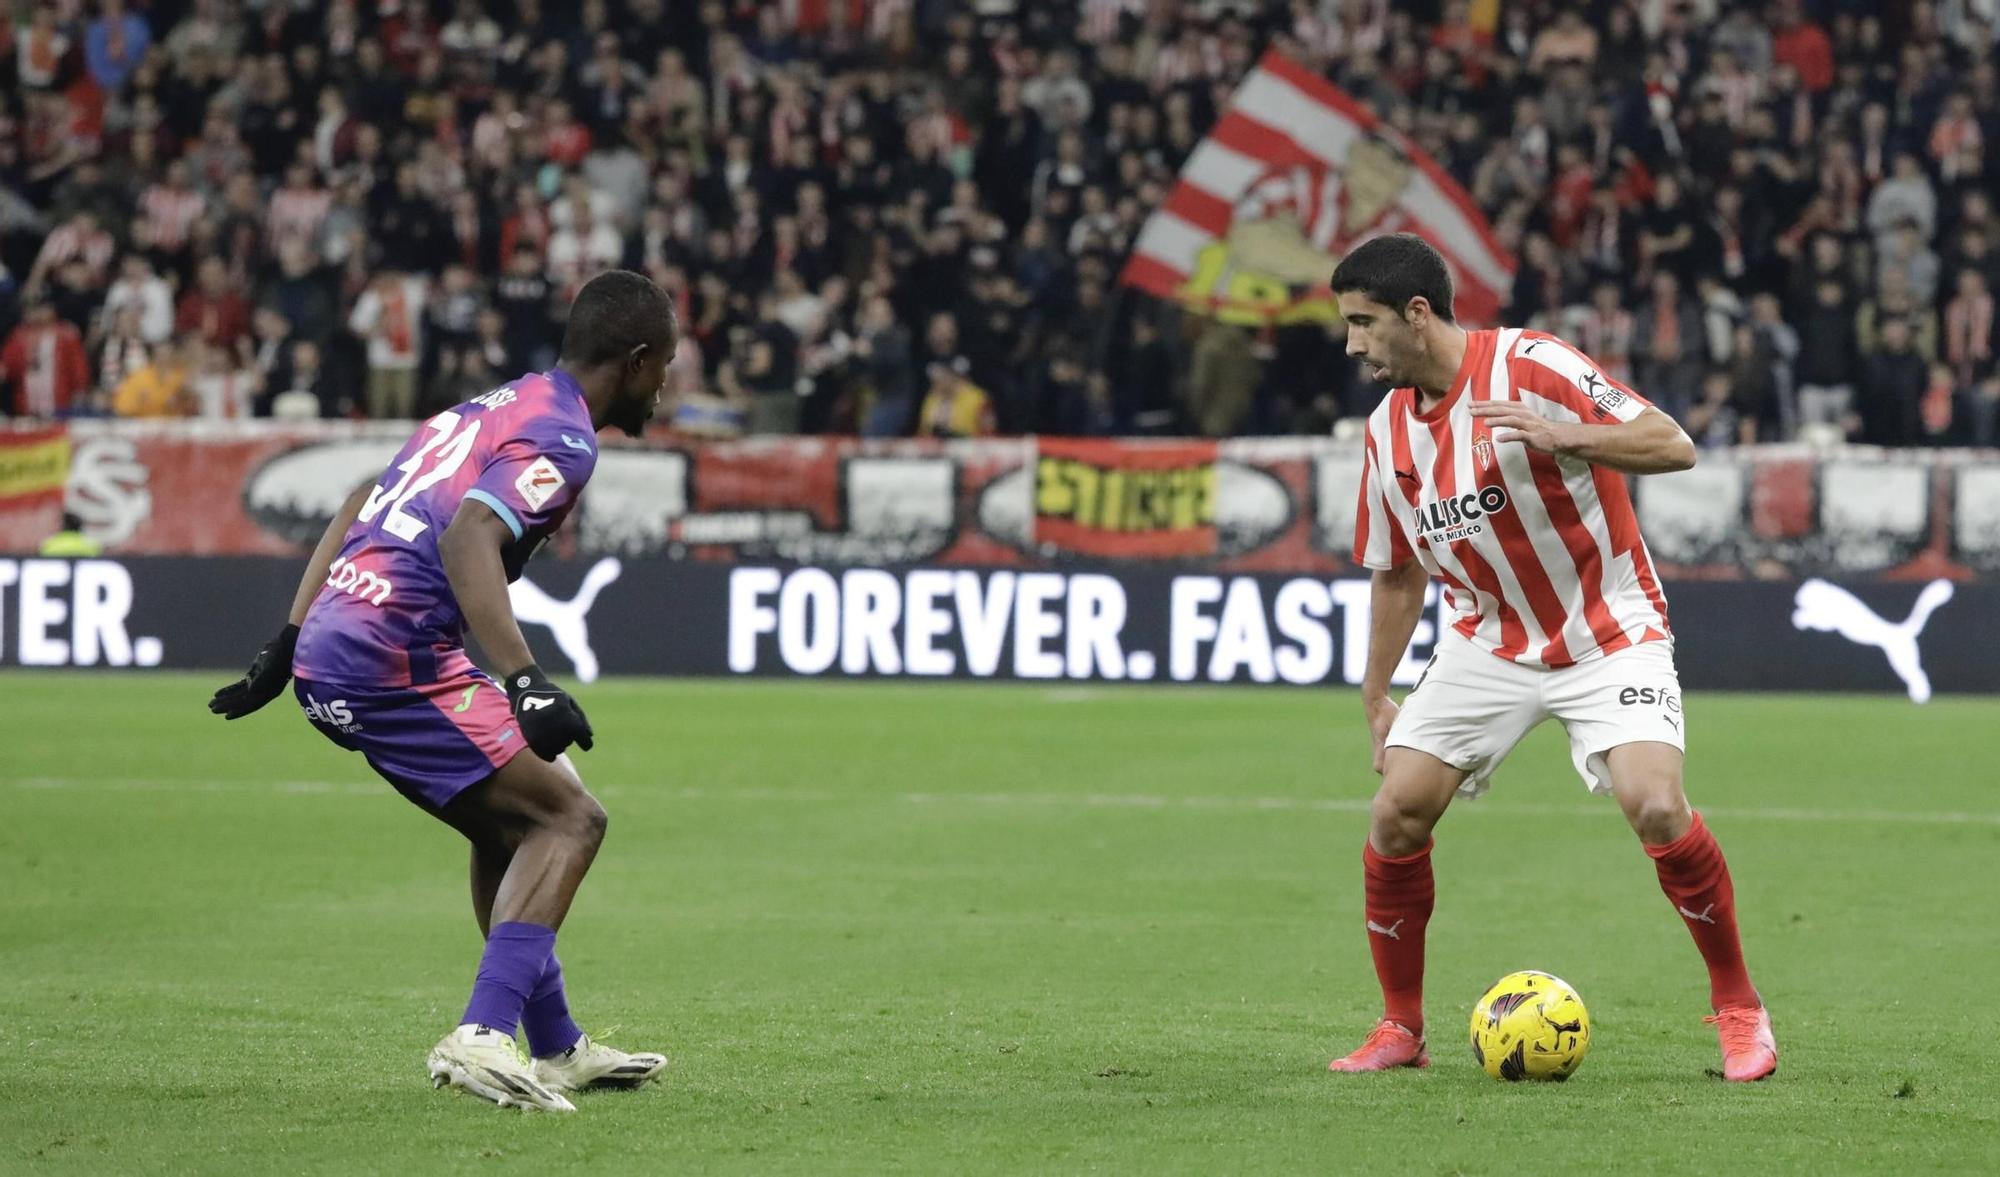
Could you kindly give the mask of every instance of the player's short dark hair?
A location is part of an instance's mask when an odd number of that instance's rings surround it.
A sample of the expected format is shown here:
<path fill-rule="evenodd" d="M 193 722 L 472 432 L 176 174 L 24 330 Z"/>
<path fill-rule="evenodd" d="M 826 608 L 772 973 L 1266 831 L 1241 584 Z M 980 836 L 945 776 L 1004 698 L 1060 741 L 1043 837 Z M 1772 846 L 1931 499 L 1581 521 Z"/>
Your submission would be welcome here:
<path fill-rule="evenodd" d="M 622 360 L 641 344 L 668 350 L 675 340 L 677 328 L 672 300 L 660 287 L 643 275 L 627 270 L 608 270 L 590 279 L 580 290 L 572 304 L 562 340 L 561 357 L 565 364 L 585 368 Z"/>
<path fill-rule="evenodd" d="M 1412 297 L 1423 296 L 1434 314 L 1448 322 L 1454 321 L 1452 278 L 1444 258 L 1433 246 L 1414 234 L 1402 233 L 1373 238 L 1354 248 L 1340 261 L 1331 279 L 1333 293 L 1356 292 L 1401 314 Z"/>

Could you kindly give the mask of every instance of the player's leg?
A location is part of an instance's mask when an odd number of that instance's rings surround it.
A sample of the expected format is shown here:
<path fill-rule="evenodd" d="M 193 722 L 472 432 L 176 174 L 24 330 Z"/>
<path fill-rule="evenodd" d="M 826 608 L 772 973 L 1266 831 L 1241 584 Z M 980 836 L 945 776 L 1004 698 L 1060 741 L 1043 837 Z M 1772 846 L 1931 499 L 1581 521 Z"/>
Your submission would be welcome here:
<path fill-rule="evenodd" d="M 633 1087 L 658 1077 L 669 1061 L 657 1052 L 627 1052 L 590 1040 L 570 1015 L 560 959 L 554 954 L 554 934 L 602 840 L 604 812 L 584 787 L 566 755 L 551 764 L 531 755 L 517 755 L 493 777 L 456 798 L 440 815 L 471 841 L 473 902 L 488 944 L 464 1024 L 498 1026 L 507 1009 L 515 1010 L 535 1061 L 531 1074 L 545 1086 L 560 1091 L 599 1087 Z M 528 972 L 517 960 L 527 945 L 549 945 L 539 972 L 517 1007 L 513 1003 Z M 537 915 L 554 921 L 546 925 L 533 922 Z"/>
<path fill-rule="evenodd" d="M 1604 757 L 1617 801 L 1654 863 L 1661 888 L 1690 932 L 1710 974 L 1712 1015 L 1708 1020 L 1717 1026 L 1724 1058 L 1724 1077 L 1733 1081 L 1754 1081 L 1776 1072 L 1777 1052 L 1769 1015 L 1746 969 L 1736 917 L 1734 889 L 1723 851 L 1698 811 L 1691 810 L 1683 791 L 1681 750 L 1668 744 L 1644 741 L 1613 747 Z"/>
<path fill-rule="evenodd" d="M 1328 1065 L 1333 1071 L 1372 1071 L 1398 1066 L 1428 1066 L 1424 1045 L 1423 988 L 1426 928 L 1434 906 L 1435 892 L 1431 861 L 1432 831 L 1468 773 L 1424 751 L 1398 746 L 1385 749 L 1383 779 L 1371 805 L 1369 838 L 1364 846 L 1364 922 L 1374 967 L 1383 995 L 1383 1016 L 1362 1047 Z"/>
<path fill-rule="evenodd" d="M 505 857 L 499 886 L 491 886 L 491 900 L 475 894 L 475 914 L 490 918 L 521 840 L 518 825 L 504 822 L 469 799 L 485 793 L 493 780 L 533 757 L 509 757 L 520 745 L 503 694 L 487 680 L 461 676 L 428 685 L 403 688 L 341 687 L 320 683 L 300 683 L 300 699 L 313 723 L 345 747 L 363 752 L 376 770 L 410 800 L 458 828 L 474 845 L 487 848 L 483 863 L 489 872 Z M 486 1013 L 475 1012 L 431 1050 L 426 1066 L 435 1084 L 454 1086 L 506 1106 L 572 1112 L 574 1106 L 557 1090 L 539 1080 L 516 1054 L 512 1035 L 521 1007 L 488 996 Z M 482 972 L 491 966 L 527 972 L 530 988 L 541 976 L 551 952 L 535 957 L 535 938 L 509 934 L 489 938 Z"/>
<path fill-rule="evenodd" d="M 537 1058 L 552 1057 L 570 1051 L 584 1036 L 570 1014 L 560 959 L 552 952 L 549 962 L 523 1008 L 519 1025 L 528 1042 L 531 1055 Z M 483 941 L 490 932 L 492 907 L 501 882 L 512 859 L 512 848 L 501 838 L 470 820 L 459 832 L 468 838 L 470 850 L 470 880 L 473 909 Z"/>
<path fill-rule="evenodd" d="M 1662 890 L 1690 932 L 1710 974 L 1713 1017 L 1722 1039 L 1726 1077 L 1737 1080 L 1763 1078 L 1776 1069 L 1776 1050 L 1767 1014 L 1745 967 L 1735 914 L 1733 885 L 1722 850 L 1699 813 L 1692 809 L 1685 795 L 1683 777 L 1685 716 L 1669 643 L 1655 642 L 1632 647 L 1562 674 L 1551 691 L 1551 707 L 1568 729 L 1574 765 L 1592 792 L 1612 794 L 1654 864 Z"/>
<path fill-rule="evenodd" d="M 1363 849 L 1365 929 L 1384 1004 L 1383 1017 L 1360 1048 L 1330 1064 L 1331 1071 L 1360 1072 L 1429 1064 L 1424 1046 L 1423 985 L 1427 926 L 1436 896 L 1431 861 L 1432 831 L 1457 792 L 1482 790 L 1488 776 L 1540 716 L 1533 675 L 1458 640 L 1441 644 L 1430 670 L 1405 699 L 1387 740 L 1382 781 L 1371 804 L 1369 837 Z"/>

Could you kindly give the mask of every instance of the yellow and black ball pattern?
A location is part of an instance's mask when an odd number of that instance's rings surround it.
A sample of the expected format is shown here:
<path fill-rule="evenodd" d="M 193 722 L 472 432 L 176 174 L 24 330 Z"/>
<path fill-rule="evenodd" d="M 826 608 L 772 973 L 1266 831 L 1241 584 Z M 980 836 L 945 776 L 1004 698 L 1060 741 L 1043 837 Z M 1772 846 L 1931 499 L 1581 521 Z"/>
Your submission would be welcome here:
<path fill-rule="evenodd" d="M 1589 1014 L 1575 990 L 1560 978 L 1537 970 L 1511 973 L 1494 984 L 1477 1003 L 1471 1016 L 1470 1036 L 1473 1053 L 1489 1076 L 1508 1081 L 1537 1080 L 1564 1081 L 1575 1071 L 1588 1051 L 1590 1032 Z"/>

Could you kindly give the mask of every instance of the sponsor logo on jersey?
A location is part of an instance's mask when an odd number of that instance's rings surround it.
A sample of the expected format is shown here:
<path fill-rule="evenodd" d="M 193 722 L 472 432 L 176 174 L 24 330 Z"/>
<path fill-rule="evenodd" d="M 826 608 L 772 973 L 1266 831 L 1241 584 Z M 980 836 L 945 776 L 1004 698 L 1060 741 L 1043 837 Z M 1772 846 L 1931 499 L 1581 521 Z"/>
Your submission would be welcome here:
<path fill-rule="evenodd" d="M 516 478 L 515 487 L 531 510 L 540 511 L 564 484 L 563 475 L 547 457 L 539 457 Z"/>
<path fill-rule="evenodd" d="M 337 557 L 332 563 L 325 584 L 336 590 L 366 601 L 378 607 L 382 606 L 392 594 L 393 586 L 389 579 L 375 572 L 360 569 L 355 564 Z"/>
<path fill-rule="evenodd" d="M 516 391 L 512 388 L 503 386 L 471 399 L 471 403 L 478 404 L 490 410 L 496 410 L 514 402 L 518 399 Z"/>
<path fill-rule="evenodd" d="M 1613 410 L 1625 404 L 1628 398 L 1625 393 L 1610 385 L 1596 371 L 1584 371 L 1582 378 L 1585 392 L 1593 402 L 1599 415 L 1608 417 L 1614 415 Z"/>
<path fill-rule="evenodd" d="M 1483 519 L 1507 508 L 1510 499 L 1503 486 L 1491 485 L 1462 495 L 1445 497 L 1420 503 L 1413 508 L 1415 529 L 1432 543 L 1451 543 L 1481 534 L 1484 529 Z"/>
<path fill-rule="evenodd" d="M 355 720 L 347 700 L 337 699 L 323 704 L 308 693 L 307 703 L 303 709 L 307 717 L 314 722 L 330 727 L 345 734 L 353 734 L 364 730 Z"/>
<path fill-rule="evenodd" d="M 1665 688 L 1627 686 L 1619 690 L 1618 703 L 1623 706 L 1642 705 L 1662 705 L 1667 711 L 1677 713 L 1681 710 L 1681 704 L 1676 693 Z"/>

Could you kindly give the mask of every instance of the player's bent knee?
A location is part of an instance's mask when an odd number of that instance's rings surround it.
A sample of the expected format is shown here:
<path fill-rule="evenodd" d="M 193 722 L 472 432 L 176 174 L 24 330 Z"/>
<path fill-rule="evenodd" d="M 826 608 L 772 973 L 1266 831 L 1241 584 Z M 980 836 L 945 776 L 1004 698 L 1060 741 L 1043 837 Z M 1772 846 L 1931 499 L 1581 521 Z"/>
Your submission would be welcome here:
<path fill-rule="evenodd" d="M 1618 789 L 1620 803 L 1630 825 L 1643 842 L 1652 845 L 1663 845 L 1674 841 L 1686 833 L 1692 821 L 1692 814 L 1677 777 L 1661 776 L 1630 782 L 1621 782 Z"/>
<path fill-rule="evenodd" d="M 1376 795 L 1371 805 L 1371 822 L 1370 839 L 1378 852 L 1389 857 L 1401 857 L 1418 852 L 1429 842 L 1431 833 L 1439 814 L 1409 794 L 1395 791 L 1386 785 Z"/>
<path fill-rule="evenodd" d="M 606 809 L 590 794 L 584 793 L 575 818 L 577 833 L 594 849 L 601 845 L 608 831 L 609 818 Z"/>

